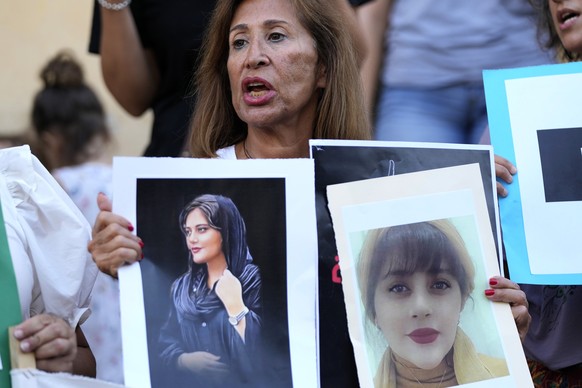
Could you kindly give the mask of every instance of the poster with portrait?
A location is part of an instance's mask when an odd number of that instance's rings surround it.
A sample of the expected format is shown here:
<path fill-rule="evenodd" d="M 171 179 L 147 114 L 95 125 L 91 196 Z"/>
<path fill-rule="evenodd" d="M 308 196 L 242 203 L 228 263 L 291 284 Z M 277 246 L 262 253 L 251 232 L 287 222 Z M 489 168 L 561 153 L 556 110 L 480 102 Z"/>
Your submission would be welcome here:
<path fill-rule="evenodd" d="M 514 177 L 513 183 L 506 185 L 510 195 L 500 200 L 500 210 L 506 254 L 512 279 L 526 284 L 582 284 L 582 240 L 579 235 L 582 228 L 582 116 L 580 112 L 579 90 L 582 86 L 582 63 L 570 63 L 511 69 L 484 71 L 483 75 L 492 144 L 498 154 L 508 159 L 517 166 L 518 173 Z"/>
<path fill-rule="evenodd" d="M 480 171 L 477 164 L 465 165 L 358 181 L 328 186 L 327 192 L 339 256 L 350 337 L 353 345 L 361 387 L 382 387 L 393 381 L 407 381 L 413 386 L 427 384 L 451 384 L 475 387 L 524 387 L 533 386 L 517 330 L 508 304 L 492 303 L 484 295 L 490 277 L 499 274 L 494 240 L 490 225 Z"/>
<path fill-rule="evenodd" d="M 344 140 L 310 140 L 311 153 L 315 163 L 316 204 L 319 262 L 319 312 L 320 334 L 321 379 L 325 385 L 334 386 L 348 382 L 352 385 L 358 384 L 353 352 L 345 351 L 351 347 L 347 326 L 342 285 L 342 272 L 339 265 L 335 239 L 327 202 L 326 190 L 328 185 L 366 179 L 474 163 L 479 164 L 491 225 L 494 235 L 499 238 L 496 190 L 494 176 L 494 165 L 492 147 L 487 145 L 474 145 L 431 143 Z"/>
<path fill-rule="evenodd" d="M 206 160 L 178 158 L 127 158 L 114 158 L 114 211 L 126 217 L 135 227 L 135 231 L 144 243 L 144 256 L 139 263 L 121 268 L 119 274 L 125 385 L 135 387 L 212 387 L 216 386 L 291 387 L 314 387 L 318 384 L 315 305 L 317 252 L 313 192 L 313 162 L 309 160 Z"/>

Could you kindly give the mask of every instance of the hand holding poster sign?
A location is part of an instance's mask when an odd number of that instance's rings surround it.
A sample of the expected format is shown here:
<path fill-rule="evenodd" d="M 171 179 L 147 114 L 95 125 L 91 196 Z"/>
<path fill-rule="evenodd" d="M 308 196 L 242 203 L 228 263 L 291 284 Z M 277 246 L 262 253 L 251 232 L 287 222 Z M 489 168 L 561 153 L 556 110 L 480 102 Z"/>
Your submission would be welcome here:
<path fill-rule="evenodd" d="M 484 298 L 483 291 L 489 277 L 499 273 L 494 244 L 488 218 L 480 174 L 477 165 L 460 166 L 328 186 L 328 196 L 340 258 L 349 329 L 355 352 L 360 384 L 365 387 L 392 387 L 401 378 L 422 383 L 419 377 L 436 383 L 446 382 L 444 386 L 471 383 L 475 386 L 532 386 L 531 379 L 508 304 L 492 304 Z M 391 249 L 386 249 L 385 243 L 390 243 Z M 383 339 L 378 350 L 378 338 Z M 440 241 L 435 249 L 435 239 Z"/>

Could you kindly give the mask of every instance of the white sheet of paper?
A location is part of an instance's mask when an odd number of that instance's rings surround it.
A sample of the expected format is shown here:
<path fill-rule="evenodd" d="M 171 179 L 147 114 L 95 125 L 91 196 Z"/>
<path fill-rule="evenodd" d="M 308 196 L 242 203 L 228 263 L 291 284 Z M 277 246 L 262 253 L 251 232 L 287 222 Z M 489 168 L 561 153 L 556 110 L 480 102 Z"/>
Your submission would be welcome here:
<path fill-rule="evenodd" d="M 579 92 L 582 88 L 582 74 L 577 73 L 506 80 L 507 97 L 516 161 L 519 176 L 525 235 L 531 271 L 532 274 L 571 274 L 582 273 L 582 240 L 579 235 L 582 228 L 582 201 L 546 202 L 545 200 L 540 157 L 536 131 L 543 129 L 570 128 L 582 127 Z"/>
<path fill-rule="evenodd" d="M 489 303 L 482 295 L 489 277 L 499 274 L 494 244 L 478 165 L 473 164 L 348 183 L 328 186 L 329 207 L 331 211 L 340 259 L 350 334 L 354 348 L 361 386 L 373 387 L 373 381 L 383 349 L 375 349 L 377 338 L 366 338 L 370 334 L 361 302 L 354 265 L 356 258 L 354 253 L 360 251 L 353 246 L 355 233 L 400 224 L 405 224 L 438 219 L 465 219 L 464 223 L 477 231 L 480 241 L 473 241 L 474 256 L 482 259 L 476 266 L 476 286 L 471 298 L 486 303 L 468 316 L 487 317 L 476 319 L 480 322 L 465 323 L 462 315 L 461 324 L 480 351 L 499 357 L 495 344 L 502 348 L 501 354 L 506 361 L 511 375 L 463 385 L 467 387 L 524 387 L 533 386 L 516 328 L 508 304 Z M 492 327 L 496 327 L 498 335 L 492 336 Z"/>
<path fill-rule="evenodd" d="M 138 178 L 185 178 L 190 179 L 213 178 L 285 178 L 286 217 L 287 277 L 287 305 L 289 321 L 289 340 L 293 385 L 299 387 L 317 387 L 319 383 L 317 363 L 316 286 L 317 256 L 316 229 L 313 178 L 313 161 L 306 159 L 270 160 L 234 160 L 175 158 L 143 158 L 119 157 L 114 159 L 114 212 L 123 216 L 136 226 L 136 184 Z M 122 332 L 125 385 L 135 387 L 150 387 L 149 365 L 143 292 L 140 266 L 136 264 L 120 268 L 119 275 L 120 281 Z"/>

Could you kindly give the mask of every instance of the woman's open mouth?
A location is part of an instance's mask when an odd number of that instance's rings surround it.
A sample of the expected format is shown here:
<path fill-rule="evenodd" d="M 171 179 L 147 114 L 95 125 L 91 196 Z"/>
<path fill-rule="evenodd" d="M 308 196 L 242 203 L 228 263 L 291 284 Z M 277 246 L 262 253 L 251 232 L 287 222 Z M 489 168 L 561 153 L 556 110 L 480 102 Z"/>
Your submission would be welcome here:
<path fill-rule="evenodd" d="M 564 30 L 568 28 L 574 24 L 579 17 L 581 13 L 568 9 L 562 9 L 557 13 L 558 26 L 560 30 Z"/>
<path fill-rule="evenodd" d="M 265 80 L 259 77 L 248 77 L 243 80 L 242 86 L 244 95 L 243 96 L 245 103 L 252 106 L 261 105 L 268 103 L 275 95 L 275 92 L 271 84 Z"/>
<path fill-rule="evenodd" d="M 263 84 L 258 82 L 254 82 L 247 85 L 247 90 L 251 97 L 257 98 L 265 94 L 268 90 L 268 88 Z"/>

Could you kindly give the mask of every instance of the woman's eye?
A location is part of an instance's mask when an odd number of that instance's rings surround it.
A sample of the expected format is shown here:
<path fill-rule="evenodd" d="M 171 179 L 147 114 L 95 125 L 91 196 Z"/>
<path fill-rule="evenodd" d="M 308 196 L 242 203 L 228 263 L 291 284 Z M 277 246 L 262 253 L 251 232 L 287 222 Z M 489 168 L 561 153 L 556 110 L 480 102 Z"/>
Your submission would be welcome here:
<path fill-rule="evenodd" d="M 200 233 L 203 233 L 207 231 L 208 228 L 206 227 L 200 227 L 196 230 Z"/>
<path fill-rule="evenodd" d="M 239 49 L 243 47 L 244 47 L 245 43 L 246 43 L 245 40 L 241 39 L 235 39 L 232 43 L 232 47 L 235 49 Z"/>
<path fill-rule="evenodd" d="M 274 32 L 269 35 L 269 40 L 274 42 L 278 42 L 284 40 L 285 36 L 284 34 L 278 32 Z"/>
<path fill-rule="evenodd" d="M 399 285 L 395 285 L 389 288 L 389 292 L 400 293 L 402 293 L 408 290 L 408 289 L 406 286 L 398 284 Z"/>
<path fill-rule="evenodd" d="M 438 281 L 434 283 L 432 287 L 439 290 L 444 290 L 450 288 L 450 284 L 448 282 L 444 281 Z"/>

